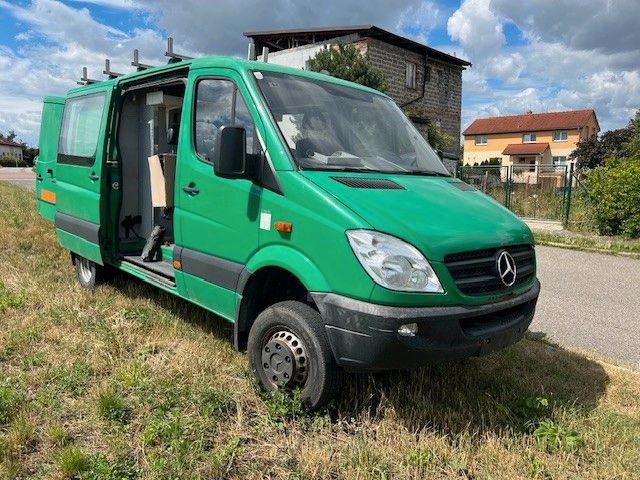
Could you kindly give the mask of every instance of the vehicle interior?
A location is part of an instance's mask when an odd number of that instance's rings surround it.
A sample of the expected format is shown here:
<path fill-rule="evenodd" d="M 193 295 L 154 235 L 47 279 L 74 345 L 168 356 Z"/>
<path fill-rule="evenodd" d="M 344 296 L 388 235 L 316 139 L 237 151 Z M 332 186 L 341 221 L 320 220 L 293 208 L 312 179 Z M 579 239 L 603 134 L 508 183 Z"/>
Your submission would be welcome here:
<path fill-rule="evenodd" d="M 174 241 L 173 202 L 175 183 L 175 165 L 181 115 L 185 89 L 185 80 L 180 78 L 159 85 L 134 87 L 127 90 L 123 98 L 117 135 L 122 172 L 121 183 L 121 204 L 119 218 L 118 242 L 123 261 L 152 272 L 166 280 L 173 280 L 172 254 Z"/>

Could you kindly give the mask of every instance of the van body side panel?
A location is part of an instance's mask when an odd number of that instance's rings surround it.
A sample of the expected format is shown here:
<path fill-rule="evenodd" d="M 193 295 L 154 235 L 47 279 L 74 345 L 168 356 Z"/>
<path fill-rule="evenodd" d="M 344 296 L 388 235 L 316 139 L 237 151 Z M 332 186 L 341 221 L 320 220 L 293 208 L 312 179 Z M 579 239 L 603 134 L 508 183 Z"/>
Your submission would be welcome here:
<path fill-rule="evenodd" d="M 56 171 L 57 201 L 57 210 L 54 220 L 60 245 L 103 266 L 102 252 L 106 237 L 105 220 L 103 216 L 105 180 L 102 175 L 108 140 L 106 131 L 110 115 L 110 107 L 112 84 L 105 82 L 71 95 L 66 99 L 58 148 Z"/>
<path fill-rule="evenodd" d="M 49 96 L 44 98 L 39 140 L 39 153 L 36 168 L 36 196 L 38 213 L 47 220 L 53 221 L 55 216 L 57 199 L 56 177 L 56 161 L 62 116 L 64 105 L 64 97 L 57 97 Z"/>

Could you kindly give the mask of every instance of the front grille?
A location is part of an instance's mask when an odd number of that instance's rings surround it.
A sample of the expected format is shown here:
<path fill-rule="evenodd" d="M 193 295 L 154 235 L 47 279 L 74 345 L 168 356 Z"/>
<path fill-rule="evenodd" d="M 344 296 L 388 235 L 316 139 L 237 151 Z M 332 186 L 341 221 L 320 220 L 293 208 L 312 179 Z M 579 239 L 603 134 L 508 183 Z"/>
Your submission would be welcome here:
<path fill-rule="evenodd" d="M 355 177 L 343 177 L 335 176 L 331 179 L 353 188 L 370 189 L 406 190 L 405 188 L 396 182 L 386 179 Z"/>
<path fill-rule="evenodd" d="M 530 281 L 534 275 L 535 265 L 535 253 L 532 245 L 518 245 L 452 254 L 445 257 L 445 264 L 460 291 L 467 295 L 485 295 L 506 292 Z M 510 287 L 506 287 L 502 282 L 498 273 L 496 264 L 499 253 L 504 250 L 508 251 L 513 257 L 515 261 L 517 274 L 515 283 Z"/>

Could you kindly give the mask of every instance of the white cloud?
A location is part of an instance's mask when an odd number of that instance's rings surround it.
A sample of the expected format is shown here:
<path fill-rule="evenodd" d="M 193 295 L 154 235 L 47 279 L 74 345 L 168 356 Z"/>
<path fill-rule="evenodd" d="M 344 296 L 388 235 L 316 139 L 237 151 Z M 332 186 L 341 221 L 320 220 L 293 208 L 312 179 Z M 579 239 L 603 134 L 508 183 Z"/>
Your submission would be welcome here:
<path fill-rule="evenodd" d="M 458 42 L 469 55 L 471 61 L 475 63 L 487 58 L 496 53 L 506 41 L 499 18 L 490 8 L 490 0 L 464 0 L 459 9 L 448 19 L 447 30 L 450 37 Z"/>
<path fill-rule="evenodd" d="M 441 9 L 433 2 L 428 0 L 421 3 L 407 7 L 400 15 L 399 19 L 395 26 L 395 30 L 401 31 L 418 32 L 413 36 L 416 40 L 426 44 L 429 40 L 429 33 L 443 22 L 443 15 Z"/>

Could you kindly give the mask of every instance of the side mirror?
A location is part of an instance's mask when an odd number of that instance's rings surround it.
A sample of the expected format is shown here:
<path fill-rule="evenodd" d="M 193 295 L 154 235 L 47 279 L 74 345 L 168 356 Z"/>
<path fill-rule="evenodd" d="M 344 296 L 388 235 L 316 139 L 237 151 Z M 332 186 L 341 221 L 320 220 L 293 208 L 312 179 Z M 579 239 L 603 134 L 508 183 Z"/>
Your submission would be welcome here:
<path fill-rule="evenodd" d="M 244 127 L 231 125 L 225 125 L 220 128 L 214 153 L 213 164 L 214 162 L 214 172 L 217 176 L 231 178 L 246 178 L 246 132 Z"/>
<path fill-rule="evenodd" d="M 170 127 L 167 131 L 167 144 L 170 145 L 177 145 L 178 141 L 178 127 L 173 126 L 175 127 Z"/>

